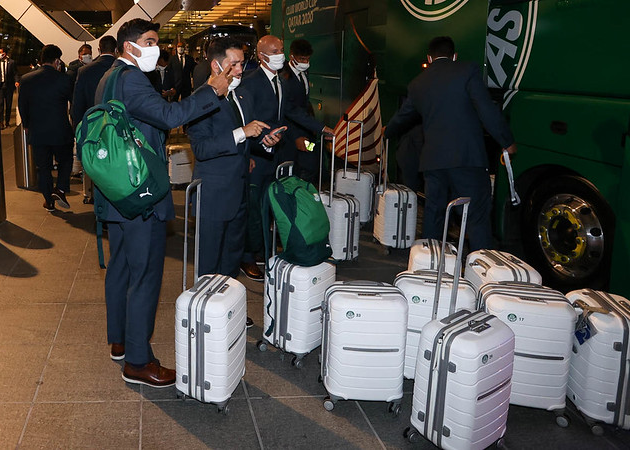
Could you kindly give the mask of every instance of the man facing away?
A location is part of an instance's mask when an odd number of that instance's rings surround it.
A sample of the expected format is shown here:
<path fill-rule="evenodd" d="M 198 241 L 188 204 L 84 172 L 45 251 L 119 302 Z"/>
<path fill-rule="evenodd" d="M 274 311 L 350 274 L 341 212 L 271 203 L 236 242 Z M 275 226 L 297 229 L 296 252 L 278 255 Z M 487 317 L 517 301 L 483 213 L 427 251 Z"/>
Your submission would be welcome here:
<path fill-rule="evenodd" d="M 74 87 L 73 101 L 71 109 L 71 116 L 74 130 L 82 119 L 85 112 L 94 105 L 94 97 L 98 84 L 105 73 L 112 65 L 115 60 L 117 43 L 113 36 L 105 36 L 99 40 L 99 57 L 95 60 L 79 69 Z"/>
<path fill-rule="evenodd" d="M 488 171 L 488 160 L 484 143 L 482 125 L 499 144 L 511 154 L 516 153 L 516 146 L 508 125 L 499 108 L 494 104 L 482 79 L 479 67 L 472 63 L 457 61 L 454 42 L 450 37 L 437 37 L 430 41 L 428 59 L 430 66 L 409 84 L 407 98 L 385 129 L 385 137 L 389 138 L 400 134 L 421 121 L 424 137 L 424 143 L 420 154 L 419 169 L 423 172 L 425 183 L 424 191 L 426 198 L 423 225 L 423 237 L 441 239 L 444 223 L 446 206 L 450 199 L 466 196 L 471 198 L 467 227 L 471 251 L 493 247 L 491 221 L 491 189 Z"/>
<path fill-rule="evenodd" d="M 175 371 L 162 366 L 152 352 L 150 341 L 153 332 L 164 266 L 167 221 L 175 217 L 171 192 L 154 206 L 154 213 L 145 220 L 140 216 L 130 220 L 124 217 L 95 189 L 95 211 L 108 225 L 110 255 L 105 282 L 105 292 L 107 312 L 107 337 L 111 347 L 110 357 L 115 360 L 125 360 L 122 376 L 125 381 L 159 388 L 174 385 Z M 208 81 L 208 85 L 200 88 L 195 95 L 178 102 L 169 103 L 153 87 L 144 72 L 154 71 L 159 54 L 158 33 L 159 25 L 140 19 L 134 19 L 122 25 L 117 34 L 118 52 L 120 56 L 100 81 L 95 98 L 96 103 L 101 102 L 107 80 L 114 69 L 126 65 L 128 69 L 122 72 L 115 90 L 115 98 L 124 104 L 133 125 L 142 132 L 150 146 L 166 160 L 164 131 L 180 126 L 219 107 L 219 97 L 225 94 L 232 77 L 227 74 Z"/>
<path fill-rule="evenodd" d="M 32 146 L 38 173 L 38 186 L 44 197 L 44 208 L 50 212 L 55 211 L 55 201 L 64 208 L 69 208 L 65 193 L 69 191 L 73 157 L 73 147 L 74 137 L 68 115 L 68 106 L 72 91 L 71 81 L 66 75 L 60 72 L 62 51 L 57 45 L 48 44 L 43 47 L 40 58 L 41 67 L 25 75 L 22 80 L 18 98 L 18 106 L 28 141 Z M 53 189 L 53 157 L 57 161 L 58 169 L 56 185 Z"/>
<path fill-rule="evenodd" d="M 19 86 L 19 77 L 14 60 L 10 59 L 4 48 L 0 47 L 0 127 L 3 128 L 9 127 L 12 108 L 13 97 L 15 89 Z"/>

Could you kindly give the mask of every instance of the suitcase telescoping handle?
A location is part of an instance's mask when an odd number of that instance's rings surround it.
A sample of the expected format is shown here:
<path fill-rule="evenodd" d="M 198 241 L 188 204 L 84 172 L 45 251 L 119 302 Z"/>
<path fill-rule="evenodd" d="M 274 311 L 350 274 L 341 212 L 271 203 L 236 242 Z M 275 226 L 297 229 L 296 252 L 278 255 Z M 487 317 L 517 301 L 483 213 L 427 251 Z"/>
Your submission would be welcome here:
<path fill-rule="evenodd" d="M 432 317 L 434 321 L 437 317 L 439 300 L 442 276 L 444 271 L 445 263 L 445 255 L 448 226 L 450 213 L 453 207 L 463 205 L 463 209 L 458 248 L 454 270 L 454 276 L 449 308 L 449 315 L 454 313 L 456 302 L 459 280 L 461 273 L 463 247 L 465 236 L 465 231 L 469 206 L 470 204 L 470 197 L 460 197 L 450 202 L 447 207 L 446 211 L 440 258 L 438 268 L 436 287 L 434 298 Z"/>
<path fill-rule="evenodd" d="M 201 201 L 202 179 L 195 179 L 186 187 L 185 206 L 184 235 L 183 264 L 183 291 L 187 290 L 187 271 L 188 249 L 188 234 L 189 208 L 191 201 L 191 197 L 193 190 L 197 190 L 196 205 L 196 219 L 194 245 L 194 284 L 196 284 L 198 279 L 199 246 L 199 226 L 201 206 Z"/>
<path fill-rule="evenodd" d="M 332 138 L 331 163 L 331 170 L 330 187 L 329 196 L 328 207 L 331 207 L 334 193 L 334 165 L 335 153 L 336 141 L 336 137 L 333 133 Z M 319 192 L 322 193 L 323 160 L 324 144 L 325 138 L 322 134 L 320 145 L 320 157 L 319 184 Z"/>
<path fill-rule="evenodd" d="M 379 169 L 377 189 L 377 194 L 383 194 L 387 189 L 387 181 L 388 159 L 388 154 L 389 140 L 381 136 L 381 154 L 379 160 Z M 382 191 L 378 191 L 381 189 L 381 179 L 383 183 Z M 383 175 L 383 165 L 386 172 Z"/>
<path fill-rule="evenodd" d="M 348 154 L 349 149 L 350 127 L 351 123 L 359 124 L 360 128 L 359 145 L 358 155 L 357 172 L 356 180 L 360 182 L 361 170 L 361 164 L 362 156 L 363 142 L 364 122 L 360 120 L 347 120 L 347 117 L 343 117 L 345 118 L 347 123 L 346 128 L 345 156 L 343 178 L 347 178 Z"/>

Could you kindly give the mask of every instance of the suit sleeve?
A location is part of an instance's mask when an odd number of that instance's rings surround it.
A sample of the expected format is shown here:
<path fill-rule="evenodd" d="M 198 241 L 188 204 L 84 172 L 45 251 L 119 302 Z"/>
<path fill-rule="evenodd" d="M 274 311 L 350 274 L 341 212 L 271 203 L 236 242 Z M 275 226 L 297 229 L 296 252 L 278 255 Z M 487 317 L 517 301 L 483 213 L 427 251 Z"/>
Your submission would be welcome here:
<path fill-rule="evenodd" d="M 234 141 L 231 119 L 219 110 L 200 118 L 191 123 L 187 130 L 188 137 L 189 137 L 194 155 L 199 161 L 203 161 L 227 155 L 233 155 L 238 153 L 237 147 Z"/>
<path fill-rule="evenodd" d="M 292 101 L 285 101 L 285 109 L 284 114 L 286 118 L 317 135 L 320 135 L 325 125 L 311 116 L 302 108 L 297 106 Z"/>
<path fill-rule="evenodd" d="M 155 90 L 144 73 L 137 70 L 131 70 L 124 75 L 122 84 L 124 102 L 128 111 L 132 117 L 159 129 L 166 130 L 180 126 L 214 110 L 219 107 L 219 99 L 210 86 L 200 88 L 192 95 L 178 102 L 168 102 Z"/>
<path fill-rule="evenodd" d="M 82 71 L 80 71 L 78 75 L 77 80 L 74 87 L 73 100 L 71 107 L 71 113 L 72 125 L 75 130 L 78 124 L 82 119 L 84 112 L 88 109 L 87 107 L 89 99 L 87 99 L 84 87 L 85 85 L 85 76 L 82 77 Z"/>
<path fill-rule="evenodd" d="M 410 94 L 386 126 L 385 133 L 385 137 L 388 139 L 402 135 L 413 126 L 421 122 L 422 119 L 412 100 Z"/>
<path fill-rule="evenodd" d="M 483 125 L 490 135 L 500 144 L 502 148 L 506 148 L 515 142 L 507 122 L 497 105 L 493 102 L 487 88 L 483 82 L 480 71 L 477 65 L 472 64 L 470 77 L 467 84 L 467 91 L 474 106 Z"/>

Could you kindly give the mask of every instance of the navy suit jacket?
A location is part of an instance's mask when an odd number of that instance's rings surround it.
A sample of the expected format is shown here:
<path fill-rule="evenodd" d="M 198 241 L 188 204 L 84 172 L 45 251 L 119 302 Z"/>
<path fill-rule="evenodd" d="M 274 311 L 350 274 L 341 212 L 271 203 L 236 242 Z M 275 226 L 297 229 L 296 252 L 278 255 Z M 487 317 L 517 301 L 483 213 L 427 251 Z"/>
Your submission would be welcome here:
<path fill-rule="evenodd" d="M 310 116 L 314 117 L 314 112 L 303 82 L 298 78 L 287 63 L 281 74 L 285 80 L 284 84 L 287 101 L 289 105 L 289 109 L 300 109 Z M 287 135 L 292 141 L 301 136 L 308 137 L 312 135 L 312 132 L 296 123 L 291 120 L 291 125 Z M 308 74 L 303 74 L 306 78 L 308 82 Z"/>
<path fill-rule="evenodd" d="M 183 125 L 219 107 L 219 100 L 210 86 L 200 88 L 194 96 L 190 96 L 179 102 L 168 102 L 154 89 L 146 75 L 135 66 L 129 66 L 129 69 L 123 72 L 118 84 L 115 97 L 124 103 L 133 125 L 142 132 L 150 146 L 166 161 L 165 138 L 165 131 Z M 158 219 L 164 221 L 175 218 L 172 196 L 169 190 L 168 195 L 155 206 L 155 213 Z M 119 59 L 113 63 L 111 69 L 104 75 L 99 83 L 95 97 L 95 102 L 100 104 L 106 82 L 113 69 L 127 63 Z M 128 222 L 110 203 L 105 220 L 115 222 Z M 143 217 L 139 216 L 134 221 L 141 221 Z M 97 195 L 102 195 L 96 189 Z"/>
<path fill-rule="evenodd" d="M 72 92 L 72 87 L 70 78 L 49 65 L 44 65 L 39 68 L 23 76 L 21 81 L 18 99 L 18 106 L 23 125 L 28 131 L 27 139 L 32 146 L 54 145 L 72 145 L 74 137 L 68 114 L 68 106 Z"/>
<path fill-rule="evenodd" d="M 19 75 L 17 71 L 15 61 L 11 59 L 7 58 L 6 67 L 6 72 L 5 76 L 6 80 L 6 88 L 12 93 L 15 89 L 15 83 L 19 81 L 20 79 Z"/>
<path fill-rule="evenodd" d="M 116 58 L 113 55 L 103 54 L 91 63 L 80 68 L 78 72 L 76 82 L 74 88 L 73 100 L 71 108 L 71 115 L 73 128 L 76 129 L 77 125 L 82 119 L 85 112 L 91 107 L 95 105 L 94 100 L 96 90 L 100 80 L 107 71 L 112 65 Z"/>
<path fill-rule="evenodd" d="M 278 119 L 278 106 L 275 91 L 261 66 L 255 70 L 249 72 L 244 75 L 241 85 L 248 92 L 254 106 L 254 119 L 262 121 L 271 127 L 272 130 L 278 127 L 286 125 L 290 128 L 292 124 L 287 122 L 288 119 L 315 134 L 320 134 L 324 126 L 321 122 L 310 116 L 300 108 L 297 108 L 287 101 L 288 97 L 287 93 L 286 80 L 281 75 L 279 78 L 282 94 L 281 100 L 280 119 Z M 269 155 L 259 143 L 260 138 L 252 143 L 251 150 L 252 154 L 259 156 L 269 157 Z"/>
<path fill-rule="evenodd" d="M 415 78 L 408 86 L 408 96 L 404 103 L 387 125 L 385 136 L 389 138 L 403 133 L 421 121 L 424 134 L 424 142 L 420 156 L 419 167 L 420 171 L 466 167 L 488 167 L 488 160 L 484 142 L 482 125 L 504 149 L 515 142 L 506 120 L 497 105 L 493 103 L 476 64 L 451 60 L 445 58 L 436 60 L 422 73 Z"/>
<path fill-rule="evenodd" d="M 233 108 L 226 98 L 221 98 L 219 108 L 189 124 L 187 131 L 196 159 L 193 178 L 199 178 L 203 180 L 201 214 L 209 217 L 215 221 L 229 221 L 235 217 L 246 194 L 246 188 L 248 184 L 249 162 L 249 142 L 256 142 L 255 138 L 246 140 L 237 146 L 234 141 L 233 130 L 239 126 Z M 247 125 L 252 119 L 251 105 L 246 91 L 237 89 L 236 93 Z M 199 92 L 195 91 L 193 97 Z"/>
<path fill-rule="evenodd" d="M 193 58 L 189 55 L 185 55 L 185 65 L 182 67 L 179 55 L 175 54 L 170 57 L 169 62 L 169 66 L 172 68 L 175 80 L 175 87 L 179 96 L 186 97 L 192 94 L 192 75 L 196 64 Z"/>

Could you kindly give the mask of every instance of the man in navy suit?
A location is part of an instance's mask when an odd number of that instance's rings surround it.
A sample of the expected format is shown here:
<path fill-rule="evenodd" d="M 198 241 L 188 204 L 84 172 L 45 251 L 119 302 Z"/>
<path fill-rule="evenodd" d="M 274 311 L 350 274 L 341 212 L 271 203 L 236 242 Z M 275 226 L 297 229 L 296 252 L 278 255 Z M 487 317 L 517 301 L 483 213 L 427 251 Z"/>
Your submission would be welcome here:
<path fill-rule="evenodd" d="M 70 208 L 65 195 L 70 189 L 70 178 L 73 160 L 73 145 L 74 137 L 68 115 L 68 106 L 72 91 L 70 78 L 60 72 L 62 51 L 57 45 L 48 44 L 43 47 L 40 58 L 41 67 L 25 75 L 22 80 L 18 98 L 18 107 L 28 141 L 32 146 L 38 173 L 38 186 L 45 199 L 44 208 L 51 212 L 55 210 L 55 201 L 64 208 Z M 58 165 L 57 184 L 53 189 L 53 156 Z"/>
<path fill-rule="evenodd" d="M 199 274 L 223 274 L 237 278 L 244 247 L 250 163 L 249 144 L 270 126 L 258 120 L 253 120 L 252 105 L 247 96 L 247 92 L 236 89 L 240 81 L 245 61 L 241 43 L 235 39 L 224 37 L 211 40 L 205 52 L 211 68 L 211 78 L 231 68 L 231 74 L 234 78 L 225 98 L 220 99 L 220 108 L 190 123 L 188 133 L 196 159 L 193 178 L 203 180 L 201 201 Z M 273 147 L 280 137 L 267 135 L 264 139 L 266 146 Z"/>
<path fill-rule="evenodd" d="M 449 200 L 461 196 L 470 196 L 471 200 L 468 221 L 470 251 L 493 247 L 491 220 L 491 191 L 487 155 L 484 143 L 482 125 L 499 144 L 511 154 L 516 153 L 516 146 L 508 125 L 499 108 L 494 104 L 482 79 L 479 67 L 475 64 L 456 61 L 455 45 L 450 37 L 437 37 L 430 41 L 428 59 L 430 66 L 408 85 L 408 97 L 386 127 L 385 138 L 399 135 L 421 121 L 424 141 L 419 160 L 419 169 L 424 173 L 426 199 L 424 212 L 423 237 L 441 239 L 443 230 L 446 205 Z"/>
<path fill-rule="evenodd" d="M 12 109 L 12 104 L 14 91 L 19 85 L 19 77 L 14 60 L 10 59 L 6 53 L 4 48 L 0 47 L 0 127 L 5 128 L 9 126 Z"/>
<path fill-rule="evenodd" d="M 243 89 L 247 90 L 254 105 L 254 117 L 266 123 L 273 129 L 283 126 L 292 126 L 287 122 L 287 118 L 316 135 L 334 133 L 331 129 L 307 114 L 305 111 L 287 102 L 285 79 L 277 74 L 283 68 L 285 60 L 282 41 L 275 36 L 267 35 L 258 40 L 257 53 L 260 63 L 260 67 L 247 73 L 242 82 Z M 282 142 L 272 149 L 258 142 L 254 142 L 251 146 L 251 153 L 255 163 L 255 167 L 251 174 L 250 180 L 251 184 L 257 186 L 261 194 L 275 177 L 275 169 L 278 163 L 285 161 L 292 160 L 292 154 L 283 154 Z M 253 255 L 249 252 L 245 254 L 241 269 L 250 278 L 259 281 L 263 280 L 263 275 L 255 263 Z M 250 206 L 250 211 L 255 211 L 259 208 Z"/>
<path fill-rule="evenodd" d="M 308 70 L 310 66 L 310 59 L 313 52 L 312 46 L 307 40 L 297 39 L 292 42 L 290 47 L 289 62 L 285 64 L 282 74 L 285 80 L 287 102 L 293 109 L 300 109 L 310 116 L 314 117 L 314 111 L 309 99 L 310 86 L 309 85 Z M 308 150 L 305 141 L 314 142 L 316 137 L 312 132 L 296 123 L 291 122 L 285 144 L 288 157 L 293 158 L 295 162 L 294 173 L 299 177 L 314 184 L 318 183 L 319 167 L 319 152 Z"/>
<path fill-rule="evenodd" d="M 172 69 L 169 65 L 170 55 L 168 51 L 162 49 L 156 65 L 156 70 L 147 73 L 148 78 L 158 93 L 159 93 L 167 100 L 171 101 L 176 93 L 174 75 Z M 207 79 L 206 79 L 200 86 L 204 84 Z"/>
<path fill-rule="evenodd" d="M 105 282 L 105 292 L 107 311 L 107 341 L 112 344 L 110 356 L 115 360 L 125 360 L 122 377 L 126 382 L 158 387 L 172 386 L 175 381 L 175 371 L 161 366 L 151 350 L 150 340 L 154 329 L 156 312 L 162 280 L 165 251 L 167 221 L 175 217 L 171 192 L 154 206 L 154 213 L 145 220 L 141 215 L 129 221 L 110 204 L 96 188 L 95 193 L 95 211 L 101 220 L 107 221 L 110 255 Z M 218 77 L 199 89 L 196 94 L 181 101 L 169 103 L 155 90 L 144 73 L 154 70 L 159 56 L 158 35 L 159 24 L 154 24 L 142 19 L 134 19 L 122 25 L 117 34 L 118 52 L 120 56 L 100 81 L 95 98 L 96 104 L 101 102 L 106 83 L 113 70 L 124 65 L 128 66 L 119 79 L 115 91 L 115 98 L 123 102 L 133 125 L 142 132 L 149 144 L 166 162 L 165 136 L 164 131 L 182 125 L 219 107 L 219 97 L 225 94 L 231 77 L 225 76 Z"/>
<path fill-rule="evenodd" d="M 116 39 L 112 36 L 105 36 L 99 40 L 99 50 L 100 56 L 91 63 L 79 68 L 76 81 L 74 88 L 73 100 L 71 108 L 71 115 L 73 128 L 76 129 L 77 125 L 82 119 L 85 112 L 94 105 L 94 97 L 96 90 L 101 78 L 112 65 L 116 57 Z"/>
<path fill-rule="evenodd" d="M 196 64 L 193 58 L 189 55 L 185 53 L 185 45 L 183 42 L 179 42 L 176 47 L 176 54 L 170 58 L 169 63 L 173 71 L 175 79 L 176 96 L 175 100 L 185 98 L 191 95 L 192 89 L 192 75 Z"/>

